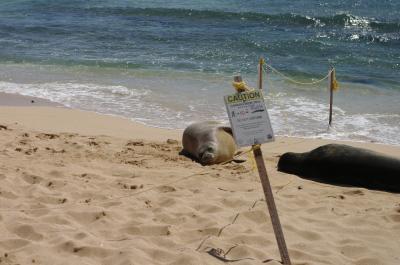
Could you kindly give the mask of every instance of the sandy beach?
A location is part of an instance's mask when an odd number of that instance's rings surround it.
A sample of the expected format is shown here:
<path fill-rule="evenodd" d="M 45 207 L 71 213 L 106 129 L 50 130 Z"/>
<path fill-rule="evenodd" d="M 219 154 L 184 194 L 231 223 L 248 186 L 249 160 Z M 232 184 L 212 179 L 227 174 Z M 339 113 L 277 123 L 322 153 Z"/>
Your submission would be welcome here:
<path fill-rule="evenodd" d="M 31 99 L 19 98 L 15 101 L 8 97 L 0 106 L 0 264 L 102 264 L 106 265 L 153 264 L 186 265 L 225 264 L 279 264 L 279 254 L 258 174 L 251 159 L 245 154 L 246 162 L 238 164 L 233 162 L 225 165 L 202 166 L 181 155 L 181 131 L 148 127 L 127 119 L 60 107 L 47 102 L 31 106 Z M 263 145 L 262 149 L 289 251 L 293 264 L 301 265 L 322 264 L 391 265 L 400 264 L 400 200 L 398 194 L 351 187 L 342 187 L 322 184 L 279 172 L 276 167 L 280 155 L 285 152 L 305 152 L 333 140 L 278 137 L 275 142 Z M 351 145 L 367 148 L 400 158 L 400 147 L 358 142 L 345 142 Z M 209 254 L 211 249 L 220 250 L 225 262 Z"/>

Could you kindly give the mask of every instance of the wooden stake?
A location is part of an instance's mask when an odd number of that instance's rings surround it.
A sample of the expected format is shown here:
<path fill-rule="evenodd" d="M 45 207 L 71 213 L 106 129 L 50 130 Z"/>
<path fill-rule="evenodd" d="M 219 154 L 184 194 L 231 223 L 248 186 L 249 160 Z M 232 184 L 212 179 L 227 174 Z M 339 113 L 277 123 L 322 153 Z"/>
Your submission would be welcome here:
<path fill-rule="evenodd" d="M 270 183 L 266 169 L 261 149 L 259 146 L 253 146 L 253 151 L 255 158 L 264 193 L 265 198 L 267 203 L 268 209 L 278 246 L 283 265 L 291 265 L 291 263 L 283 232 L 279 218 L 271 187 Z"/>
<path fill-rule="evenodd" d="M 263 86 L 262 82 L 263 68 L 264 60 L 261 56 L 260 58 L 258 68 L 258 76 L 259 74 L 258 83 L 258 87 L 261 91 L 263 89 L 262 84 Z"/>
<path fill-rule="evenodd" d="M 274 232 L 277 242 L 282 262 L 285 265 L 291 265 L 291 263 L 289 255 L 279 217 L 273 195 L 272 190 L 267 172 L 264 161 L 261 149 L 259 145 L 253 145 L 253 151 L 257 167 L 262 185 L 266 202 Z M 259 72 L 258 85 L 259 89 L 262 89 L 262 66 L 264 62 L 261 57 L 259 64 Z"/>
<path fill-rule="evenodd" d="M 329 116 L 329 125 L 330 127 L 332 122 L 332 118 L 333 100 L 333 96 L 334 84 L 335 70 L 333 67 L 330 72 L 330 79 L 329 77 L 330 83 L 330 99 Z"/>
<path fill-rule="evenodd" d="M 234 82 L 242 82 L 243 80 L 241 75 L 238 75 L 234 76 Z"/>

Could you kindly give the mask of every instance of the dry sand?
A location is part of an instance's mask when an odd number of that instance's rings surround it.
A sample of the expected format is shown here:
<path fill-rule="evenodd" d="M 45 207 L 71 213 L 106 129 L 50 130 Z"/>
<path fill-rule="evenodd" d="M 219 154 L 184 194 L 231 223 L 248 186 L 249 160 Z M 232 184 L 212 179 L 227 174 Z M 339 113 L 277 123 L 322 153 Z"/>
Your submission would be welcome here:
<path fill-rule="evenodd" d="M 226 263 L 209 254 L 210 249 L 221 249 L 226 260 L 235 260 L 234 264 L 278 264 L 279 254 L 257 173 L 253 169 L 251 159 L 241 164 L 216 165 L 204 167 L 178 154 L 181 149 L 181 131 L 156 129 L 136 124 L 125 119 L 68 109 L 49 107 L 0 107 L 0 264 L 154 264 L 197 265 Z M 332 141 L 289 138 L 279 138 L 273 143 L 262 146 L 286 240 L 293 264 L 326 264 L 391 265 L 400 264 L 400 198 L 398 194 L 348 187 L 342 187 L 320 184 L 276 171 L 277 156 L 287 151 L 306 151 Z M 382 145 L 351 143 L 357 145 L 400 157 L 400 148 Z"/>

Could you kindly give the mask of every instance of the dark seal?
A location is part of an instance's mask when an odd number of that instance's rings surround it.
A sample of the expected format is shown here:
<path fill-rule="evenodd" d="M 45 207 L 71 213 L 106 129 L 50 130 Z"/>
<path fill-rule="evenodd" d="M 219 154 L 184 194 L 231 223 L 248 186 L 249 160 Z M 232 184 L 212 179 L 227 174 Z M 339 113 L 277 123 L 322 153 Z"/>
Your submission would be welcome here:
<path fill-rule="evenodd" d="M 328 144 L 304 153 L 286 153 L 281 156 L 278 163 L 278 170 L 285 173 L 294 174 L 307 179 L 311 179 L 319 182 L 338 185 L 362 187 L 370 189 L 400 193 L 400 160 L 383 154 L 368 150 L 345 145 L 333 144 Z"/>

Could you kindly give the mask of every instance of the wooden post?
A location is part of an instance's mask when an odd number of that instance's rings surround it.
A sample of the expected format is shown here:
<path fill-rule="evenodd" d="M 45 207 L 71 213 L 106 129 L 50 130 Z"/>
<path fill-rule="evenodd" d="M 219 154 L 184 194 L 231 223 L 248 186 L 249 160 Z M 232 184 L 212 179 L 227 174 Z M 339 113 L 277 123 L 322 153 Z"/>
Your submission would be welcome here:
<path fill-rule="evenodd" d="M 272 190 L 267 172 L 264 161 L 260 145 L 253 145 L 253 151 L 257 167 L 262 185 L 266 202 L 274 232 L 277 242 L 282 262 L 285 265 L 291 265 L 291 263 L 289 255 L 279 217 L 274 199 Z M 262 65 L 264 62 L 261 57 L 259 64 L 259 72 L 258 85 L 259 89 L 262 89 Z"/>
<path fill-rule="evenodd" d="M 241 75 L 238 75 L 234 76 L 234 82 L 242 82 L 243 80 Z"/>
<path fill-rule="evenodd" d="M 330 82 L 330 99 L 329 116 L 329 125 L 330 127 L 332 122 L 332 118 L 333 100 L 333 93 L 334 87 L 335 69 L 333 68 L 331 68 L 330 73 L 329 84 Z"/>
<path fill-rule="evenodd" d="M 263 58 L 261 57 L 259 61 L 258 70 L 258 76 L 259 74 L 258 83 L 258 87 L 261 91 L 263 88 L 263 82 L 262 84 L 263 77 L 262 79 L 263 71 L 263 66 L 264 62 L 265 62 Z"/>
<path fill-rule="evenodd" d="M 283 232 L 279 218 L 271 187 L 270 183 L 266 169 L 262 153 L 260 146 L 253 146 L 253 151 L 255 158 L 264 193 L 268 209 L 278 246 L 283 265 L 291 265 L 291 263 Z"/>

